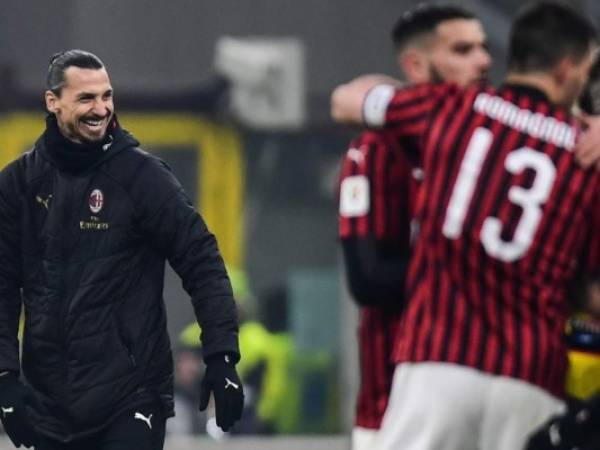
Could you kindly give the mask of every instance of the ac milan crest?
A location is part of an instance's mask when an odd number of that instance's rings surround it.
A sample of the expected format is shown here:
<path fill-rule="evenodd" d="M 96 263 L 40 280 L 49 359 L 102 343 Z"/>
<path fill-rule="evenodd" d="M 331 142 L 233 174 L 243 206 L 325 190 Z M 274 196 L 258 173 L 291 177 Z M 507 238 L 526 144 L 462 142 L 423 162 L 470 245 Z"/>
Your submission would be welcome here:
<path fill-rule="evenodd" d="M 104 196 L 101 190 L 95 188 L 91 193 L 89 199 L 89 206 L 92 213 L 96 214 L 100 212 L 103 207 L 104 201 Z"/>

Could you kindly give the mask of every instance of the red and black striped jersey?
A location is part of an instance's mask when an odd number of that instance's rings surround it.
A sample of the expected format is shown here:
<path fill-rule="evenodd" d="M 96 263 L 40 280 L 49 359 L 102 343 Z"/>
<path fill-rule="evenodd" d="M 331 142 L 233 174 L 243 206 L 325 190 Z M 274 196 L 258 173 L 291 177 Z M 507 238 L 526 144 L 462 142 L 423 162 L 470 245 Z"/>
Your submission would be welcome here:
<path fill-rule="evenodd" d="M 593 226 L 594 211 L 598 208 L 599 175 L 595 171 L 581 169 L 574 161 L 574 148 L 580 124 L 563 109 L 552 106 L 541 92 L 529 87 L 506 85 L 497 90 L 483 87 L 461 90 L 450 84 L 425 84 L 394 92 L 391 99 L 389 88 L 374 89 L 365 102 L 365 118 L 373 124 L 383 123 L 400 140 L 419 144 L 425 175 L 422 195 L 426 201 L 418 216 L 421 228 L 409 269 L 407 285 L 407 308 L 399 327 L 393 356 L 396 362 L 442 361 L 470 366 L 489 373 L 515 377 L 537 385 L 557 395 L 564 393 L 566 350 L 563 335 L 567 313 L 567 291 L 574 279 L 592 237 L 600 231 Z"/>
<path fill-rule="evenodd" d="M 343 161 L 339 188 L 339 235 L 341 239 L 372 237 L 379 243 L 389 246 L 394 254 L 407 257 L 409 250 L 411 213 L 410 208 L 411 191 L 415 189 L 411 174 L 412 166 L 396 140 L 387 132 L 375 132 L 367 131 L 352 141 Z M 360 386 L 357 400 L 355 422 L 357 426 L 373 429 L 379 428 L 387 406 L 395 366 L 391 359 L 394 331 L 398 321 L 398 309 L 376 306 L 364 306 L 360 308 L 358 339 L 360 364 Z"/>
<path fill-rule="evenodd" d="M 339 193 L 339 235 L 342 239 L 346 238 L 371 236 L 379 240 L 384 240 L 400 246 L 402 251 L 408 252 L 408 238 L 410 234 L 410 190 L 414 189 L 411 180 L 412 165 L 408 157 L 392 134 L 384 131 L 366 131 L 352 141 L 345 155 L 340 176 Z"/>

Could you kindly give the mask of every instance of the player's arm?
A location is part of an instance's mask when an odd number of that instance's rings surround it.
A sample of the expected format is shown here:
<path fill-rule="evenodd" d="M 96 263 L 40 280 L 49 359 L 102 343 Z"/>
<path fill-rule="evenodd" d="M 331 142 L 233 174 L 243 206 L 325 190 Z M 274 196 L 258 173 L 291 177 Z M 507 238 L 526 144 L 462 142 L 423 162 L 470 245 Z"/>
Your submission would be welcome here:
<path fill-rule="evenodd" d="M 191 297 L 196 316 L 202 330 L 203 355 L 205 360 L 220 354 L 230 354 L 235 361 L 239 360 L 237 315 L 230 282 L 215 238 L 184 192 L 182 187 L 165 163 L 156 158 L 150 158 L 139 171 L 138 180 L 131 189 L 131 194 L 138 208 L 136 220 L 145 236 L 168 260 L 181 279 L 185 290 Z"/>
<path fill-rule="evenodd" d="M 368 74 L 356 78 L 345 84 L 340 85 L 333 90 L 331 98 L 331 115 L 334 120 L 339 123 L 363 125 L 363 115 L 362 111 L 364 100 L 368 93 L 374 88 L 378 86 L 387 86 L 388 91 L 393 92 L 394 88 L 400 88 L 402 84 L 398 81 L 385 75 L 377 74 Z"/>
<path fill-rule="evenodd" d="M 21 285 L 20 254 L 20 232 L 18 206 L 16 202 L 18 196 L 15 191 L 16 183 L 14 172 L 15 167 L 14 163 L 0 172 L 0 372 L 10 371 L 16 374 L 20 373 L 18 335 L 18 328 L 21 305 L 20 289 Z"/>
<path fill-rule="evenodd" d="M 340 215 L 340 237 L 345 268 L 349 287 L 353 298 L 361 305 L 393 305 L 401 301 L 403 292 L 408 256 L 409 224 L 408 209 L 408 192 L 401 192 L 400 187 L 407 183 L 394 184 L 403 173 L 398 173 L 398 161 L 391 160 L 387 143 L 373 132 L 364 134 L 351 144 L 345 158 L 341 174 L 339 211 Z M 403 216 L 389 220 L 390 215 Z M 407 164 L 405 177 L 410 177 Z M 392 174 L 396 174 L 396 180 L 392 179 Z"/>
<path fill-rule="evenodd" d="M 373 78 L 359 78 L 336 88 L 333 92 L 331 98 L 331 115 L 335 122 L 360 125 L 372 128 L 385 128 L 394 133 L 397 139 L 419 139 L 427 128 L 430 116 L 445 95 L 458 90 L 454 84 L 433 84 L 427 83 L 399 88 L 390 83 L 383 83 Z"/>
<path fill-rule="evenodd" d="M 375 306 L 396 305 L 402 301 L 409 255 L 398 254 L 394 255 L 387 255 L 374 237 L 355 237 L 342 240 L 342 247 L 347 279 L 351 294 L 358 304 Z"/>

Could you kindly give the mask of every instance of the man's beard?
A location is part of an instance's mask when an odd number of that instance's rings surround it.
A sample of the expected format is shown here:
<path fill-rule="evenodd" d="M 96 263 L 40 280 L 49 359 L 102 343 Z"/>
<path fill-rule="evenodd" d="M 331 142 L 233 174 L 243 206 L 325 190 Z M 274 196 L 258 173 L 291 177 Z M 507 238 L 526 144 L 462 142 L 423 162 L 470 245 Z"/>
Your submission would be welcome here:
<path fill-rule="evenodd" d="M 429 67 L 429 82 L 434 83 L 441 83 L 445 81 L 441 74 L 440 73 L 437 69 L 434 64 L 430 64 Z"/>

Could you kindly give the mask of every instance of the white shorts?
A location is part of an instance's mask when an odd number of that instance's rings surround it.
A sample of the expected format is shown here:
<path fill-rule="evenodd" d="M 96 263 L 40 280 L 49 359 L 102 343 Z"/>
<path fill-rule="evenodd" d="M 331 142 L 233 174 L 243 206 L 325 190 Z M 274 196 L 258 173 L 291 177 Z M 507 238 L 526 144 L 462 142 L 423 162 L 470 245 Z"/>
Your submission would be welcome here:
<path fill-rule="evenodd" d="M 508 377 L 490 375 L 468 367 L 445 363 L 426 362 L 422 363 L 403 363 L 396 366 L 389 404 L 377 437 L 376 450 L 514 450 L 523 448 L 530 433 L 555 414 L 564 411 L 565 404 L 542 389 L 528 383 Z"/>
<path fill-rule="evenodd" d="M 351 450 L 374 450 L 377 448 L 375 443 L 378 435 L 379 430 L 360 427 L 355 426 L 352 430 L 352 441 Z"/>

